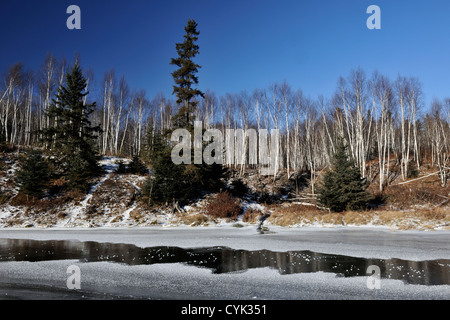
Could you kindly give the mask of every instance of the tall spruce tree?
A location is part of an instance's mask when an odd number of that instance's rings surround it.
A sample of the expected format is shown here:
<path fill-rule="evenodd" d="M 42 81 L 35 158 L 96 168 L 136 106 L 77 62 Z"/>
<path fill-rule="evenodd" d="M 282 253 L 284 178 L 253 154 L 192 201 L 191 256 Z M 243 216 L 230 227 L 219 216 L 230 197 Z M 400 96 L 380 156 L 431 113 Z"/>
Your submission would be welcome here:
<path fill-rule="evenodd" d="M 170 64 L 179 67 L 172 74 L 175 84 L 173 87 L 173 94 L 176 94 L 177 100 L 175 102 L 181 106 L 178 112 L 172 119 L 172 123 L 175 128 L 184 128 L 190 131 L 193 130 L 193 116 L 198 103 L 194 100 L 196 96 L 204 97 L 204 93 L 193 87 L 198 84 L 198 78 L 197 76 L 198 70 L 201 66 L 192 61 L 199 52 L 199 47 L 196 42 L 200 33 L 197 29 L 198 24 L 193 20 L 189 19 L 185 28 L 184 42 L 176 44 L 177 58 L 172 58 Z"/>
<path fill-rule="evenodd" d="M 60 170 L 60 174 L 68 178 L 70 187 L 83 191 L 87 190 L 88 184 L 88 178 L 99 173 L 100 169 L 98 164 L 99 156 L 96 147 L 97 134 L 101 131 L 99 126 L 92 126 L 89 117 L 95 108 L 95 103 L 87 103 L 85 98 L 89 93 L 85 91 L 87 84 L 83 74 L 77 61 L 66 76 L 66 84 L 60 86 L 57 93 L 56 98 L 52 100 L 52 104 L 49 108 L 47 116 L 55 121 L 52 127 L 43 130 L 43 135 L 46 145 L 50 146 L 51 152 L 55 155 L 58 169 Z"/>
<path fill-rule="evenodd" d="M 341 212 L 347 210 L 361 210 L 367 208 L 370 197 L 366 190 L 368 185 L 365 180 L 361 176 L 360 170 L 355 166 L 354 161 L 348 156 L 347 148 L 342 139 L 338 142 L 332 162 L 332 170 L 328 171 L 324 176 L 323 182 L 322 186 L 318 188 L 318 200 L 320 204 L 334 212 Z"/>
<path fill-rule="evenodd" d="M 163 203 L 184 204 L 198 196 L 203 191 L 211 191 L 220 189 L 223 172 L 222 165 L 215 164 L 211 165 L 201 164 L 181 164 L 177 165 L 172 162 L 170 144 L 167 142 L 171 132 L 167 131 L 147 137 L 147 144 L 149 160 L 152 167 L 153 177 L 149 177 L 143 192 L 144 197 L 148 197 L 149 202 Z M 176 44 L 178 58 L 171 58 L 171 64 L 179 68 L 172 73 L 175 83 L 172 93 L 177 95 L 177 102 L 180 107 L 178 113 L 172 117 L 172 129 L 183 128 L 191 132 L 191 137 L 194 138 L 194 115 L 197 105 L 196 96 L 204 97 L 203 93 L 194 87 L 198 82 L 197 72 L 200 66 L 192 61 L 199 52 L 199 46 L 194 43 L 198 40 L 197 22 L 189 19 L 185 31 L 184 42 Z"/>
<path fill-rule="evenodd" d="M 171 58 L 171 64 L 175 65 L 179 68 L 172 73 L 175 84 L 173 88 L 173 93 L 176 94 L 177 102 L 180 106 L 178 113 L 172 117 L 172 124 L 174 128 L 183 128 L 189 131 L 193 140 L 194 136 L 194 114 L 196 110 L 198 102 L 195 98 L 199 97 L 204 98 L 203 92 L 193 87 L 199 83 L 197 75 L 198 69 L 202 67 L 192 60 L 199 54 L 199 47 L 196 42 L 200 33 L 197 29 L 198 25 L 194 20 L 189 19 L 185 28 L 184 42 L 176 44 L 176 50 L 178 54 L 178 58 Z M 185 179 L 189 181 L 189 194 L 193 195 L 203 190 L 208 191 L 218 191 L 222 186 L 222 178 L 224 174 L 224 167 L 220 164 L 216 164 L 208 165 L 204 163 L 200 164 L 192 164 L 184 165 L 184 173 Z"/>

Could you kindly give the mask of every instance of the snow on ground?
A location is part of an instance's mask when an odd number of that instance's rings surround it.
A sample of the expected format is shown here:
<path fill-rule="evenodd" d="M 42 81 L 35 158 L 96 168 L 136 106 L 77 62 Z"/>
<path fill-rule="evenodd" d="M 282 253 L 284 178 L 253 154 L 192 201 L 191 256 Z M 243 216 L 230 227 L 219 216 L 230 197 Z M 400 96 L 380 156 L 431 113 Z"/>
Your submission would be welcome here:
<path fill-rule="evenodd" d="M 101 184 L 105 182 L 108 178 L 110 178 L 112 170 L 108 172 L 108 174 L 104 175 L 98 182 L 91 186 L 91 187 L 88 193 L 85 198 L 78 206 L 74 207 L 70 210 L 69 211 L 71 215 L 67 222 L 66 221 L 66 226 L 70 227 L 71 226 L 71 222 L 79 218 L 81 214 L 85 212 L 88 204 L 89 202 L 92 198 L 93 194 L 98 188 Z"/>
<path fill-rule="evenodd" d="M 94 181 L 89 191 L 82 199 L 76 200 L 54 207 L 49 206 L 44 215 L 42 212 L 34 212 L 34 208 L 30 208 L 6 204 L 0 205 L 0 227 L 8 227 L 12 226 L 27 227 L 65 227 L 69 228 L 78 227 L 82 227 L 86 228 L 102 226 L 126 226 L 139 224 L 130 219 L 130 213 L 138 207 L 137 201 L 133 201 L 128 204 L 126 197 L 131 198 L 133 194 L 140 192 L 140 187 L 147 177 L 129 174 L 121 175 L 114 174 L 118 166 L 117 162 L 121 161 L 126 164 L 131 161 L 125 158 L 111 157 L 103 157 L 99 163 L 102 167 L 105 173 Z M 110 190 L 111 194 L 108 195 L 117 201 L 113 205 L 100 199 L 105 195 L 103 191 L 98 192 L 106 182 L 111 183 L 112 179 L 123 183 L 114 190 Z M 4 176 L 0 178 L 0 187 L 7 183 L 14 171 L 11 168 Z M 103 210 L 103 214 L 93 215 L 88 211 L 93 208 Z M 124 203 L 118 203 L 123 199 L 117 199 L 116 193 L 120 193 L 125 194 Z M 111 189 L 115 186 L 113 181 Z"/>
<path fill-rule="evenodd" d="M 110 173 L 114 171 L 118 168 L 118 162 L 121 161 L 125 164 L 128 164 L 130 161 L 130 159 L 117 157 L 109 156 L 104 156 L 99 162 L 100 166 L 108 173 Z"/>

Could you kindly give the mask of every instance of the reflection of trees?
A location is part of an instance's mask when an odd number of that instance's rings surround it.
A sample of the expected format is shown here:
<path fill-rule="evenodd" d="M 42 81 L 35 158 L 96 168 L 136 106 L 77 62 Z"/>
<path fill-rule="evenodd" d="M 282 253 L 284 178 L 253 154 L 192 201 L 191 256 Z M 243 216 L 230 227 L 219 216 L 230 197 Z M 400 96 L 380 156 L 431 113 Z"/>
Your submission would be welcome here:
<path fill-rule="evenodd" d="M 71 259 L 77 259 L 84 262 L 106 261 L 131 265 L 165 263 L 184 263 L 212 269 L 214 273 L 222 273 L 237 272 L 255 268 L 272 268 L 283 274 L 322 272 L 331 272 L 345 277 L 356 276 L 367 276 L 366 271 L 371 264 L 380 267 L 382 278 L 403 280 L 407 283 L 429 285 L 450 284 L 450 260 L 412 261 L 397 259 L 369 259 L 339 255 L 326 254 L 308 251 L 299 251 L 277 252 L 266 250 L 251 251 L 243 250 L 236 250 L 225 247 L 218 247 L 186 249 L 175 247 L 162 247 L 141 248 L 131 244 L 124 244 L 70 241 L 42 241 L 22 239 L 6 239 L 0 241 L 0 261 L 41 261 Z"/>
<path fill-rule="evenodd" d="M 307 251 L 274 252 L 267 250 L 255 251 L 235 250 L 227 249 L 222 251 L 221 258 L 221 269 L 217 272 L 231 272 L 255 268 L 262 268 L 267 267 L 277 269 L 281 274 L 304 273 L 317 272 L 321 271 L 326 272 L 340 273 L 346 276 L 365 275 L 367 261 L 366 259 L 324 254 Z"/>
<path fill-rule="evenodd" d="M 450 275 L 449 277 L 450 260 L 412 261 L 398 259 L 391 259 L 386 262 L 386 278 L 405 280 L 408 283 L 414 284 L 431 285 L 450 284 Z"/>

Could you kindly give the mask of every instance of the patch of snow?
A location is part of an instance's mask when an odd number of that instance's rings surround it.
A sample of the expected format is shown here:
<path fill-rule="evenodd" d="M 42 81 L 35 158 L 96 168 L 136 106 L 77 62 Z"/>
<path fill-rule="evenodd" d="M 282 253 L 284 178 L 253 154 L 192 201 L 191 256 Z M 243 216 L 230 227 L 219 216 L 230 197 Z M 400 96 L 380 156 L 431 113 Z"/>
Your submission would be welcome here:
<path fill-rule="evenodd" d="M 266 211 L 266 207 L 258 203 L 252 202 L 250 202 L 244 201 L 243 205 L 244 211 L 247 211 L 248 209 L 257 210 L 261 212 L 261 213 L 265 213 Z"/>
<path fill-rule="evenodd" d="M 91 187 L 87 195 L 83 201 L 77 206 L 72 209 L 71 212 L 71 216 L 67 222 L 67 225 L 70 225 L 74 220 L 78 219 L 81 215 L 86 209 L 88 204 L 92 197 L 94 192 L 98 189 L 98 187 L 106 181 L 111 175 L 111 173 L 108 173 L 108 174 L 102 177 L 97 183 L 92 186 Z"/>

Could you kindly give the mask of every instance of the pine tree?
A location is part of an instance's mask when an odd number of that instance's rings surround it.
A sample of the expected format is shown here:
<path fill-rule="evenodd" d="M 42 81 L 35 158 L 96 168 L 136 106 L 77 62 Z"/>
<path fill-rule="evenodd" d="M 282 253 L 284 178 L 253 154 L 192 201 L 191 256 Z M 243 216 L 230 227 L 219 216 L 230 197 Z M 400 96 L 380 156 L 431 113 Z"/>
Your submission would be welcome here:
<path fill-rule="evenodd" d="M 28 156 L 24 156 L 20 159 L 19 168 L 16 174 L 15 183 L 21 193 L 34 198 L 41 198 L 43 195 L 45 190 L 48 186 L 48 184 L 51 174 L 49 169 L 50 167 L 47 161 L 39 151 L 29 151 Z"/>
<path fill-rule="evenodd" d="M 198 96 L 204 98 L 204 93 L 194 87 L 199 81 L 196 75 L 200 66 L 193 62 L 193 58 L 199 53 L 199 46 L 195 44 L 200 33 L 197 29 L 198 25 L 194 20 L 189 19 L 185 28 L 184 43 L 176 43 L 176 49 L 179 57 L 171 60 L 171 64 L 180 67 L 176 71 L 172 73 L 175 83 L 173 92 L 177 97 L 177 103 L 181 105 L 180 109 L 176 115 L 172 117 L 172 123 L 174 128 L 183 128 L 189 130 L 193 139 L 194 135 L 194 114 L 198 102 L 194 100 Z M 224 174 L 224 169 L 222 165 L 216 164 L 209 165 L 203 164 L 191 164 L 185 166 L 185 174 L 192 183 L 193 186 L 197 185 L 201 188 L 210 191 L 218 191 L 223 185 L 221 179 Z"/>
<path fill-rule="evenodd" d="M 129 163 L 127 171 L 130 173 L 134 174 L 138 174 L 143 175 L 149 172 L 147 168 L 143 163 L 138 155 L 136 155 L 138 154 L 134 155 L 131 162 Z"/>
<path fill-rule="evenodd" d="M 153 177 L 149 177 L 146 182 L 142 191 L 145 200 L 150 204 L 154 203 L 161 204 L 167 203 L 173 205 L 178 202 L 178 204 L 183 205 L 193 198 L 197 194 L 196 190 L 193 186 L 192 181 L 185 171 L 185 165 L 175 165 L 171 158 L 171 147 L 166 143 L 164 138 L 160 135 L 156 135 L 153 140 L 150 164 L 151 164 Z"/>
<path fill-rule="evenodd" d="M 221 179 L 224 171 L 222 165 L 216 164 L 209 165 L 203 164 L 174 164 L 171 158 L 171 149 L 167 138 L 170 134 L 170 130 L 154 135 L 147 135 L 147 155 L 152 168 L 153 177 L 149 177 L 143 191 L 144 197 L 148 198 L 149 202 L 178 204 L 182 205 L 197 197 L 204 191 L 218 191 L 222 185 Z M 199 90 L 192 87 L 198 83 L 197 71 L 200 66 L 194 63 L 192 59 L 199 53 L 199 47 L 195 43 L 198 39 L 197 23 L 193 20 L 189 20 L 185 29 L 186 33 L 184 42 L 176 44 L 178 58 L 171 60 L 171 64 L 180 67 L 172 73 L 175 83 L 172 91 L 177 97 L 177 102 L 180 106 L 178 113 L 172 119 L 173 129 L 183 128 L 191 132 L 191 137 L 194 138 L 194 115 L 197 105 L 195 98 L 204 94 Z"/>
<path fill-rule="evenodd" d="M 87 84 L 80 67 L 77 61 L 66 76 L 66 84 L 60 86 L 57 93 L 56 98 L 52 100 L 52 104 L 49 108 L 47 115 L 50 119 L 54 119 L 54 125 L 42 131 L 46 144 L 50 146 L 52 152 L 56 157 L 57 165 L 61 175 L 68 177 L 72 188 L 84 191 L 88 185 L 88 178 L 98 173 L 100 169 L 98 163 L 99 157 L 96 148 L 96 142 L 97 134 L 101 129 L 97 126 L 92 126 L 89 117 L 95 108 L 95 102 L 90 104 L 86 102 L 86 97 L 89 92 L 85 92 Z"/>
<path fill-rule="evenodd" d="M 367 192 L 367 183 L 361 176 L 360 171 L 355 165 L 353 160 L 348 155 L 347 148 L 341 139 L 337 145 L 335 154 L 332 162 L 333 168 L 324 175 L 323 184 L 318 191 L 318 199 L 319 203 L 335 212 L 341 212 L 345 210 L 359 210 L 367 208 L 368 203 L 370 196 Z"/>
<path fill-rule="evenodd" d="M 192 87 L 198 83 L 198 78 L 196 75 L 200 66 L 193 61 L 193 59 L 199 52 L 199 46 L 195 44 L 200 33 L 197 29 L 198 24 L 193 20 L 189 19 L 185 28 L 184 42 L 176 44 L 176 50 L 178 54 L 178 58 L 172 58 L 170 64 L 178 67 L 178 69 L 172 73 L 175 84 L 173 87 L 173 94 L 176 94 L 177 98 L 176 103 L 180 105 L 180 108 L 177 114 L 173 117 L 172 121 L 174 128 L 184 128 L 190 131 L 193 129 L 193 117 L 197 104 L 193 99 L 198 96 L 205 97 L 202 91 Z"/>

